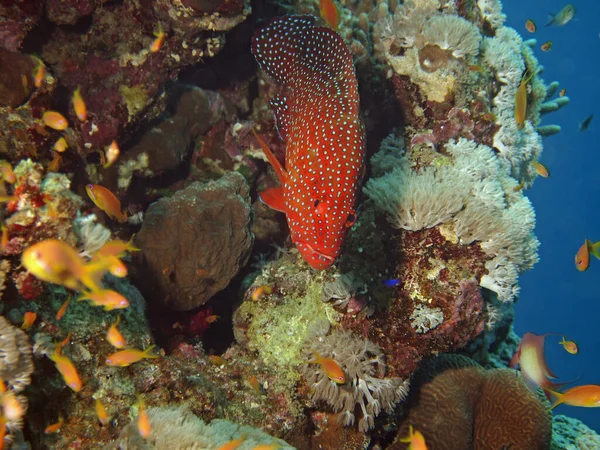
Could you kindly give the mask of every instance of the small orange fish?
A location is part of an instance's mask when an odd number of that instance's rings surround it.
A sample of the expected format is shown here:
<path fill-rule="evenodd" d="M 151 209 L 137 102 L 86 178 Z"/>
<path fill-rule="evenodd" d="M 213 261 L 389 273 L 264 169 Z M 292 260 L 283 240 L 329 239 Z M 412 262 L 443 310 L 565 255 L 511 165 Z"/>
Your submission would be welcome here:
<path fill-rule="evenodd" d="M 72 104 L 76 115 L 80 122 L 85 122 L 87 119 L 87 110 L 85 102 L 82 97 L 80 87 L 78 86 L 73 93 L 72 98 Z"/>
<path fill-rule="evenodd" d="M 106 289 L 100 289 L 95 291 L 83 293 L 78 299 L 78 301 L 88 300 L 95 306 L 102 306 L 107 311 L 115 309 L 123 309 L 129 307 L 129 301 L 121 294 L 115 291 Z"/>
<path fill-rule="evenodd" d="M 514 192 L 518 192 L 524 189 L 525 185 L 525 181 L 523 180 L 518 184 L 520 185 L 515 186 L 513 189 Z"/>
<path fill-rule="evenodd" d="M 537 27 L 533 20 L 532 19 L 528 19 L 526 22 L 525 27 L 528 32 L 532 33 L 536 32 L 537 28 Z"/>
<path fill-rule="evenodd" d="M 346 381 L 344 373 L 342 369 L 339 365 L 334 359 L 330 358 L 324 358 L 320 354 L 313 350 L 313 354 L 315 358 L 313 362 L 319 364 L 325 373 L 329 378 L 331 380 L 338 384 L 344 384 Z"/>
<path fill-rule="evenodd" d="M 37 315 L 35 312 L 27 311 L 29 312 L 25 312 L 23 322 L 21 329 L 26 331 L 30 329 L 33 325 L 34 324 L 37 317 Z"/>
<path fill-rule="evenodd" d="M 4 416 L 0 415 L 0 450 L 3 450 L 4 446 L 6 431 L 6 426 L 7 420 Z"/>
<path fill-rule="evenodd" d="M 137 399 L 138 397 L 139 410 L 137 420 L 137 425 L 138 431 L 141 437 L 145 439 L 148 439 L 151 433 L 151 426 L 146 410 L 145 404 L 142 398 L 138 394 Z"/>
<path fill-rule="evenodd" d="M 215 322 L 221 317 L 218 315 L 211 315 L 207 317 L 206 317 L 205 321 L 210 324 Z"/>
<path fill-rule="evenodd" d="M 542 51 L 547 52 L 551 50 L 553 45 L 552 41 L 548 41 L 541 45 L 541 47 L 540 47 Z"/>
<path fill-rule="evenodd" d="M 246 438 L 247 437 L 243 436 L 239 438 L 232 440 L 219 447 L 218 450 L 234 450 L 240 446 L 245 440 Z"/>
<path fill-rule="evenodd" d="M 157 53 L 160 49 L 162 45 L 164 40 L 165 34 L 160 23 L 158 25 L 157 31 L 154 32 L 155 39 L 151 45 L 150 48 L 150 52 L 155 53 Z"/>
<path fill-rule="evenodd" d="M 109 190 L 101 185 L 93 184 L 88 184 L 86 187 L 86 191 L 89 197 L 97 207 L 104 211 L 111 219 L 115 219 L 122 223 L 127 222 L 128 219 L 126 214 L 122 212 L 120 200 Z"/>
<path fill-rule="evenodd" d="M 568 405 L 582 407 L 600 407 L 600 386 L 596 385 L 585 385 L 581 386 L 577 386 L 567 390 L 562 393 L 557 391 L 546 389 L 545 391 L 551 394 L 555 399 L 551 407 L 552 410 L 557 406 L 564 403 Z"/>
<path fill-rule="evenodd" d="M 0 224 L 0 228 L 2 232 L 0 243 L 0 247 L 3 252 L 7 249 L 9 240 L 8 229 L 4 223 L 4 222 Z"/>
<path fill-rule="evenodd" d="M 211 364 L 218 366 L 222 366 L 226 364 L 227 364 L 227 362 L 223 357 L 216 355 L 212 355 L 208 356 L 208 360 L 212 363 Z"/>
<path fill-rule="evenodd" d="M 68 128 L 68 121 L 63 115 L 58 112 L 54 111 L 47 111 L 43 113 L 42 119 L 43 123 L 48 127 L 58 131 L 62 131 Z"/>
<path fill-rule="evenodd" d="M 340 19 L 340 15 L 337 6 L 333 0 L 320 0 L 320 12 L 321 16 L 325 21 L 327 25 L 334 30 L 338 30 Z"/>
<path fill-rule="evenodd" d="M 281 446 L 281 444 L 276 443 L 272 443 L 270 444 L 260 444 L 252 448 L 252 450 L 276 450 L 280 448 Z"/>
<path fill-rule="evenodd" d="M 125 256 L 127 252 L 131 252 L 140 251 L 140 249 L 134 246 L 133 242 L 135 235 L 133 235 L 129 241 L 125 241 L 118 239 L 112 240 L 107 242 L 94 254 L 94 258 L 100 257 L 113 256 L 119 258 Z"/>
<path fill-rule="evenodd" d="M 105 152 L 105 163 L 103 164 L 103 168 L 109 168 L 118 158 L 120 154 L 120 150 L 116 140 L 113 140 L 107 148 Z"/>
<path fill-rule="evenodd" d="M 100 260 L 104 262 L 108 265 L 109 273 L 118 278 L 123 278 L 127 276 L 128 272 L 127 265 L 126 267 L 125 263 L 115 256 L 107 256 L 105 257 L 95 258 L 96 261 Z"/>
<path fill-rule="evenodd" d="M 10 196 L 0 195 L 0 203 L 9 202 L 14 202 L 18 201 L 19 198 L 16 196 Z"/>
<path fill-rule="evenodd" d="M 265 295 L 270 295 L 272 292 L 272 287 L 267 285 L 261 285 L 254 289 L 254 290 L 251 297 L 253 301 L 257 301 Z"/>
<path fill-rule="evenodd" d="M 564 336 L 563 336 L 561 341 L 558 343 L 563 346 L 566 351 L 571 354 L 577 354 L 578 352 L 578 348 L 577 344 L 573 341 L 566 341 Z"/>
<path fill-rule="evenodd" d="M 134 363 L 141 361 L 142 359 L 159 358 L 159 356 L 152 353 L 155 345 L 150 345 L 146 350 L 132 349 L 121 350 L 112 354 L 106 358 L 106 364 L 112 366 L 126 367 Z"/>
<path fill-rule="evenodd" d="M 36 88 L 40 88 L 45 78 L 45 66 L 41 59 L 40 59 L 36 57 L 33 58 L 37 61 L 37 65 L 34 71 L 33 76 L 34 80 L 34 84 Z"/>
<path fill-rule="evenodd" d="M 16 176 L 14 173 L 12 166 L 9 162 L 4 160 L 0 160 L 0 176 L 7 182 L 13 185 L 16 181 Z"/>
<path fill-rule="evenodd" d="M 46 427 L 44 431 L 45 434 L 51 434 L 59 432 L 64 422 L 64 420 L 60 415 L 59 418 L 58 422 L 57 422 Z"/>
<path fill-rule="evenodd" d="M 600 241 L 593 243 L 587 238 L 584 243 L 580 248 L 577 253 L 575 257 L 575 262 L 576 266 L 579 271 L 586 271 L 589 266 L 590 260 L 590 253 L 594 255 L 598 259 L 600 259 Z"/>
<path fill-rule="evenodd" d="M 120 316 L 117 316 L 117 320 L 109 328 L 107 335 L 107 341 L 114 347 L 118 349 L 122 349 L 126 347 L 126 343 L 125 339 L 117 327 L 120 322 Z"/>
<path fill-rule="evenodd" d="M 559 93 L 559 97 L 564 97 L 566 94 L 567 90 L 568 89 L 565 88 L 561 89 Z"/>
<path fill-rule="evenodd" d="M 79 392 L 82 387 L 82 382 L 75 367 L 69 358 L 61 353 L 61 347 L 67 344 L 64 342 L 58 345 L 53 353 L 49 358 L 54 362 L 57 369 L 61 374 L 66 384 L 75 392 Z M 69 339 L 68 335 L 67 339 Z"/>
<path fill-rule="evenodd" d="M 48 172 L 52 172 L 54 173 L 59 171 L 62 163 L 63 158 L 62 157 L 59 153 L 55 152 L 53 152 L 53 156 L 54 156 L 51 162 L 49 163 L 48 168 Z"/>
<path fill-rule="evenodd" d="M 65 152 L 68 147 L 68 145 L 67 141 L 64 136 L 60 138 L 59 138 L 54 145 L 53 148 L 56 152 L 61 153 Z"/>
<path fill-rule="evenodd" d="M 529 74 L 527 70 L 523 76 L 520 84 L 516 92 L 515 97 L 515 108 L 514 112 L 516 125 L 518 129 L 522 129 L 524 127 L 524 123 L 527 109 L 527 84 L 536 73 Z"/>
<path fill-rule="evenodd" d="M 545 166 L 537 161 L 534 161 L 531 163 L 536 173 L 541 176 L 545 178 L 547 178 L 550 176 L 549 172 Z"/>
<path fill-rule="evenodd" d="M 108 423 L 108 416 L 105 408 L 103 404 L 99 399 L 95 399 L 95 409 L 98 420 L 99 421 L 101 425 L 106 426 Z"/>
<path fill-rule="evenodd" d="M 65 301 L 57 312 L 55 318 L 57 321 L 61 320 L 65 313 L 70 303 L 72 297 L 70 295 Z"/>
<path fill-rule="evenodd" d="M 261 389 L 261 385 L 256 376 L 252 375 L 248 377 L 248 381 L 251 386 L 255 392 L 260 393 Z"/>
<path fill-rule="evenodd" d="M 204 277 L 207 273 L 208 272 L 204 269 L 196 269 L 196 275 L 201 276 L 199 277 Z"/>
<path fill-rule="evenodd" d="M 407 437 L 400 439 L 400 442 L 409 443 L 408 450 L 427 450 L 427 447 L 424 436 L 418 430 L 414 431 L 412 425 L 409 425 L 409 433 Z"/>

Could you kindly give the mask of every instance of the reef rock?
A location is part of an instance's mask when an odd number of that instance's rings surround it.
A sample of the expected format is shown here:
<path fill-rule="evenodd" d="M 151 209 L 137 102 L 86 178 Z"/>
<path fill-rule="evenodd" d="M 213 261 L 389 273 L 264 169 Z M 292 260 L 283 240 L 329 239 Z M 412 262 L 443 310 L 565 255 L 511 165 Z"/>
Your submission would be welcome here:
<path fill-rule="evenodd" d="M 170 308 L 179 311 L 187 311 L 204 304 L 215 294 L 225 288 L 249 258 L 254 238 L 251 232 L 252 214 L 248 187 L 243 177 L 234 171 L 215 181 L 204 184 L 197 182 L 167 198 L 163 198 L 149 207 L 140 232 L 137 236 L 136 243 L 142 250 L 143 267 L 140 274 L 141 288 L 147 292 L 147 298 L 152 298 Z"/>

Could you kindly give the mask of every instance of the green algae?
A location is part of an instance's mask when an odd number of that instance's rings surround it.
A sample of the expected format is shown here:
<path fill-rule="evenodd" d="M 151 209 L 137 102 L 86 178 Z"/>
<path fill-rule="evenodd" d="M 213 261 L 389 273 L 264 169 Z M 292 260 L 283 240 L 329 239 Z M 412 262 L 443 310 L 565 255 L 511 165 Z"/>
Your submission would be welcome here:
<path fill-rule="evenodd" d="M 119 91 L 122 97 L 126 104 L 128 111 L 130 120 L 138 114 L 145 108 L 149 101 L 149 98 L 147 93 L 141 85 L 136 85 L 132 87 L 124 85 L 119 87 Z"/>

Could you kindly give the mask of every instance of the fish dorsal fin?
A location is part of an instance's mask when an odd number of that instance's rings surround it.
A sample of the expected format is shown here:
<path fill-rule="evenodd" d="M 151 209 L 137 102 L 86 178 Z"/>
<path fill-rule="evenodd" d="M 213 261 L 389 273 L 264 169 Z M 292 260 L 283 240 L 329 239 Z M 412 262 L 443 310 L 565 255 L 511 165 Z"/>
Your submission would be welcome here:
<path fill-rule="evenodd" d="M 278 160 L 265 143 L 258 135 L 254 129 L 252 129 L 253 134 L 254 134 L 267 158 L 275 171 L 281 185 L 283 186 L 286 184 L 288 176 L 286 171 Z"/>
<path fill-rule="evenodd" d="M 285 96 L 281 97 L 277 96 L 271 99 L 270 104 L 274 111 L 276 121 L 275 121 L 277 130 L 281 139 L 285 142 L 287 141 L 288 132 L 290 124 L 289 112 Z"/>

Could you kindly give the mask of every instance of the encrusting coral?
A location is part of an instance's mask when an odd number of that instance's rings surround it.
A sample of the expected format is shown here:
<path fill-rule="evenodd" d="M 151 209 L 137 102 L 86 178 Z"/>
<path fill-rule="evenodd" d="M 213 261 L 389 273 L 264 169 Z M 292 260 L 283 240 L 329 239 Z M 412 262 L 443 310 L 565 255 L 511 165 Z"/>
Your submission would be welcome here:
<path fill-rule="evenodd" d="M 339 412 L 339 419 L 346 427 L 355 424 L 355 410 L 359 405 L 361 415 L 358 421 L 358 430 L 365 432 L 374 426 L 374 419 L 383 411 L 391 413 L 396 405 L 406 397 L 408 381 L 396 377 L 385 377 L 385 358 L 381 349 L 370 341 L 359 337 L 350 332 L 335 330 L 331 334 L 310 340 L 307 347 L 306 358 L 309 362 L 303 365 L 301 369 L 302 375 L 310 390 L 310 398 L 314 401 L 327 403 L 335 412 Z M 316 352 L 326 358 L 333 358 L 343 370 L 346 377 L 345 384 L 338 384 L 331 380 L 320 365 L 311 361 L 312 352 Z"/>

